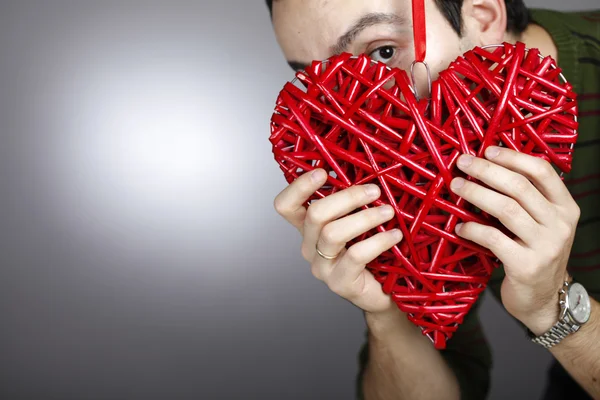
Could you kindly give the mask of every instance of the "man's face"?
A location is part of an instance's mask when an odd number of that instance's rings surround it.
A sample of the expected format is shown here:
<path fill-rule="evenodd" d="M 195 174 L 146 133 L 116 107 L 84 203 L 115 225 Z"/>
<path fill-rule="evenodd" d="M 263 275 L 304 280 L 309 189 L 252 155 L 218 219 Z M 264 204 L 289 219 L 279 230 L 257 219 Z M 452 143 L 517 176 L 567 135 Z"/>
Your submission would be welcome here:
<path fill-rule="evenodd" d="M 287 60 L 294 69 L 301 69 L 314 60 L 324 60 L 337 53 L 344 52 L 355 54 L 367 53 L 375 60 L 381 61 L 393 67 L 408 69 L 414 59 L 414 51 L 411 0 L 276 0 L 273 4 L 273 23 L 276 36 Z M 482 44 L 473 29 L 468 29 L 474 24 L 463 15 L 465 22 L 465 35 L 461 38 L 452 28 L 450 24 L 432 0 L 426 0 L 427 32 L 427 60 L 434 78 L 458 56 L 475 45 Z M 421 67 L 416 76 L 422 89 L 425 80 L 424 71 Z"/>

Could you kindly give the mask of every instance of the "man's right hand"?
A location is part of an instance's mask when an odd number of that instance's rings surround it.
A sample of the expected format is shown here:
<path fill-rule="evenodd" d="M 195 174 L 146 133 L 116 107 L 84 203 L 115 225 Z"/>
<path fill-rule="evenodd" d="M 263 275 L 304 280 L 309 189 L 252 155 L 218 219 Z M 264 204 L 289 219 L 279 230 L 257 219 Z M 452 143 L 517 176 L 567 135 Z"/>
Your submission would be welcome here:
<path fill-rule="evenodd" d="M 389 205 L 371 208 L 347 215 L 358 208 L 371 203 L 380 197 L 382 191 L 374 184 L 352 186 L 311 203 L 307 210 L 304 206 L 307 199 L 326 183 L 327 173 L 320 168 L 299 177 L 275 197 L 274 206 L 277 212 L 300 231 L 303 237 L 301 252 L 303 256 L 311 265 L 311 271 L 314 276 L 325 283 L 335 293 L 351 302 L 369 314 L 384 314 L 397 309 L 389 295 L 384 294 L 380 284 L 365 267 L 382 253 L 401 241 L 402 234 L 398 229 L 378 233 L 369 238 L 359 242 L 346 249 L 347 242 L 394 217 L 394 209 Z M 335 259 L 329 260 L 322 257 L 316 252 L 316 245 L 323 254 L 332 256 L 339 254 Z"/>
<path fill-rule="evenodd" d="M 348 242 L 394 217 L 394 209 L 388 205 L 364 210 L 348 215 L 353 211 L 378 199 L 381 193 L 376 185 L 356 185 L 312 202 L 308 208 L 304 207 L 308 199 L 325 183 L 327 175 L 323 169 L 316 169 L 316 176 L 311 173 L 304 173 L 282 191 L 274 200 L 274 206 L 278 213 L 299 230 L 303 237 L 302 255 L 311 265 L 311 271 L 316 278 L 325 282 L 331 290 L 364 310 L 369 333 L 368 360 L 362 378 L 362 390 L 365 399 L 373 400 L 394 399 L 460 399 L 460 392 L 457 379 L 440 354 L 431 343 L 394 303 L 389 295 L 384 294 L 381 285 L 366 268 L 367 264 L 401 241 L 402 235 L 396 236 L 393 231 L 380 232 L 345 249 Z M 339 255 L 330 261 L 322 257 L 316 252 L 316 244 L 322 253 L 329 256 Z M 375 190 L 371 193 L 367 192 L 371 188 Z"/>

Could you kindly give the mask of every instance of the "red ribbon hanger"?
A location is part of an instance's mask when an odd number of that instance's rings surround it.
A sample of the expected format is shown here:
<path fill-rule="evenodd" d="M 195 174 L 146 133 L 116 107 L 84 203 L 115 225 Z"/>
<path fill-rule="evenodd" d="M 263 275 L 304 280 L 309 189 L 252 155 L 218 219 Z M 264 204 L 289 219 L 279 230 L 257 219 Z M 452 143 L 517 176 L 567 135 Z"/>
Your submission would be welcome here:
<path fill-rule="evenodd" d="M 425 7 L 424 0 L 412 0 L 413 29 L 415 50 L 415 62 L 424 62 L 426 55 L 426 30 Z"/>
<path fill-rule="evenodd" d="M 415 80 L 414 69 L 415 64 L 420 63 L 424 65 L 427 71 L 427 80 L 429 92 L 427 97 L 431 96 L 432 86 L 432 81 L 429 67 L 425 61 L 426 55 L 426 28 L 425 5 L 425 0 L 412 0 L 413 31 L 415 52 L 415 59 L 411 65 L 410 70 L 412 83 L 416 99 L 419 101 L 421 97 L 417 89 L 417 85 Z"/>

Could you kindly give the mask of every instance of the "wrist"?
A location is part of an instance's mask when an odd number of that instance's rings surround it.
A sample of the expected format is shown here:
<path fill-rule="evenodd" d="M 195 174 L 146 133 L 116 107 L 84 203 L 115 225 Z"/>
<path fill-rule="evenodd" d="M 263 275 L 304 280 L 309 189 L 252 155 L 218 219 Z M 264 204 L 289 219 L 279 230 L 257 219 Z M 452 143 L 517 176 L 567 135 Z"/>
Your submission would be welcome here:
<path fill-rule="evenodd" d="M 405 334 L 410 331 L 419 330 L 418 327 L 410 322 L 405 314 L 394 304 L 390 309 L 382 312 L 373 313 L 364 311 L 365 320 L 369 330 L 369 334 L 376 339 L 384 339 L 387 337 L 397 337 L 398 334 Z"/>
<path fill-rule="evenodd" d="M 514 316 L 518 319 L 535 335 L 539 336 L 549 331 L 561 318 L 561 307 L 559 303 L 562 289 L 562 283 L 556 285 L 557 289 L 549 294 L 543 295 L 538 301 L 538 306 L 532 311 L 521 316 Z M 567 275 L 566 281 L 571 282 L 571 277 Z"/>
<path fill-rule="evenodd" d="M 533 334 L 534 333 L 537 337 L 545 333 L 551 329 L 559 320 L 560 313 L 560 309 L 558 305 L 556 305 L 549 310 L 539 312 L 533 315 L 528 318 L 521 319 L 521 322 L 527 326 Z"/>

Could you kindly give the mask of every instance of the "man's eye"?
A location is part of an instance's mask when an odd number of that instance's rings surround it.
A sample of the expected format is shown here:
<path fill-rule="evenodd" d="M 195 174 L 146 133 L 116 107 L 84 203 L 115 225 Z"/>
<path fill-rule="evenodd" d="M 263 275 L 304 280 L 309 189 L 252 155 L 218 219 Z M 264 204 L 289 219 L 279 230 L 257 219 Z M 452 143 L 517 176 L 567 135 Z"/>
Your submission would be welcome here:
<path fill-rule="evenodd" d="M 393 58 L 396 53 L 396 49 L 394 47 L 390 46 L 384 46 L 379 48 L 372 52 L 369 56 L 374 60 L 380 62 L 387 63 Z"/>

